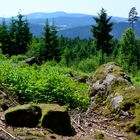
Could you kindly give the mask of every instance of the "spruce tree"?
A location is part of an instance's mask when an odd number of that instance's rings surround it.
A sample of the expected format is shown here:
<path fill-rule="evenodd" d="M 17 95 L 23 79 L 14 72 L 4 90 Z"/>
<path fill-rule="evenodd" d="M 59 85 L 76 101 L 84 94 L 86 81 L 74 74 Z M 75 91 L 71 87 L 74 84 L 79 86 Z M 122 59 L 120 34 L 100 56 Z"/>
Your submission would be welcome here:
<path fill-rule="evenodd" d="M 32 38 L 32 34 L 30 32 L 28 21 L 25 19 L 23 19 L 23 15 L 20 14 L 20 12 L 17 16 L 17 19 L 12 18 L 9 29 L 10 29 L 10 37 L 12 50 L 12 54 L 10 55 L 14 55 L 23 54 L 27 51 L 27 48 Z"/>
<path fill-rule="evenodd" d="M 6 24 L 5 19 L 3 19 L 3 21 L 1 25 L 0 26 L 0 47 L 2 51 L 3 54 L 9 54 L 10 50 L 11 52 L 10 43 L 10 36 L 9 32 L 8 27 Z"/>
<path fill-rule="evenodd" d="M 55 25 L 54 27 L 54 23 L 53 25 L 49 25 L 49 21 L 47 20 L 44 28 L 45 32 L 44 31 L 45 43 L 45 50 L 44 59 L 46 60 L 50 60 L 48 61 L 55 59 L 53 60 L 59 61 L 60 59 L 60 54 L 59 41 L 57 35 L 57 31 Z"/>
<path fill-rule="evenodd" d="M 97 50 L 101 50 L 102 54 L 101 63 L 104 63 L 104 59 L 103 57 L 106 52 L 107 56 L 108 54 L 109 56 L 112 51 L 112 48 L 111 41 L 113 37 L 110 33 L 112 30 L 113 23 L 111 21 L 110 23 L 111 17 L 107 17 L 107 15 L 106 11 L 102 8 L 100 12 L 99 14 L 98 12 L 98 17 L 95 17 L 94 20 L 96 21 L 96 25 L 93 25 L 91 31 L 92 31 L 95 42 L 95 45 Z"/>

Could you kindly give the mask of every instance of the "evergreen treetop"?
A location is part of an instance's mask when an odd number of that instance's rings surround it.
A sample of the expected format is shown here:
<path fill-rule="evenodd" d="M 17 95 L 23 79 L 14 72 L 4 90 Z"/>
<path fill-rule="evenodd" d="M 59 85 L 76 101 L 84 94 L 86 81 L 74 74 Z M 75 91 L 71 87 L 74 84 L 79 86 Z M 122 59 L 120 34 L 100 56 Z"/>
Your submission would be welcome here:
<path fill-rule="evenodd" d="M 113 37 L 110 33 L 112 30 L 113 23 L 111 21 L 110 23 L 111 17 L 108 17 L 105 9 L 102 8 L 100 12 L 99 14 L 98 12 L 98 17 L 95 17 L 94 20 L 96 21 L 96 25 L 93 25 L 91 30 L 93 34 L 93 37 L 95 41 L 95 45 L 97 50 L 101 50 L 102 52 L 102 60 L 101 60 L 102 62 L 100 63 L 103 63 L 103 56 L 105 52 L 108 55 L 110 55 L 111 51 L 112 53 L 112 48 L 111 41 Z"/>

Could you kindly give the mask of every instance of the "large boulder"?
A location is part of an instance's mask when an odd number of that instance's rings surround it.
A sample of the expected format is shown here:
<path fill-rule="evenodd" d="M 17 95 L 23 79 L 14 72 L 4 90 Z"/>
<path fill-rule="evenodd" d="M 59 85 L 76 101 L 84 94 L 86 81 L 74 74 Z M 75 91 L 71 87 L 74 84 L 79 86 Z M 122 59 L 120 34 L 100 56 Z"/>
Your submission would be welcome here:
<path fill-rule="evenodd" d="M 68 115 L 67 108 L 65 107 L 63 107 L 56 104 L 51 104 L 45 105 L 47 104 L 43 104 L 39 105 L 43 110 L 41 122 L 41 126 L 43 126 L 45 128 L 51 129 L 53 132 L 61 135 L 68 135 L 70 136 L 74 134 L 75 133 L 74 130 L 71 125 L 70 120 L 69 113 Z"/>
<path fill-rule="evenodd" d="M 120 67 L 116 64 L 113 62 L 111 62 L 100 66 L 96 71 L 95 73 L 91 78 L 89 85 L 89 95 L 91 99 L 92 104 L 98 104 L 102 105 L 108 102 L 110 103 L 112 108 L 116 108 L 120 106 L 120 104 L 123 100 L 123 94 L 125 90 L 126 89 L 131 87 L 132 85 L 132 83 L 130 77 L 123 71 L 121 67 Z"/>
<path fill-rule="evenodd" d="M 22 127 L 33 127 L 37 126 L 42 114 L 41 111 L 42 110 L 38 107 L 30 104 L 24 104 L 26 105 L 21 105 L 11 108 L 8 109 L 5 113 L 5 120 L 7 124 L 11 126 Z"/>
<path fill-rule="evenodd" d="M 100 110 L 103 115 L 109 115 L 116 119 L 125 119 L 124 123 L 126 126 L 126 130 L 131 131 L 132 131 L 137 134 L 140 135 L 140 87 L 138 86 L 134 86 L 132 83 L 130 78 L 119 66 L 112 62 L 100 66 L 95 73 L 89 80 L 89 94 L 91 101 L 91 105 L 88 111 L 98 109 L 97 107 L 99 107 L 99 112 Z"/>
<path fill-rule="evenodd" d="M 60 106 L 56 104 L 32 104 L 34 105 L 28 104 L 24 104 L 26 105 L 20 105 L 9 109 L 5 111 L 5 121 L 7 124 L 7 125 L 19 127 L 42 127 L 50 129 L 52 132 L 63 135 L 67 135 L 69 136 L 74 135 L 75 132 L 71 125 L 70 120 L 70 118 L 66 107 Z"/>
<path fill-rule="evenodd" d="M 40 63 L 37 59 L 37 58 L 33 56 L 33 57 L 28 58 L 23 61 L 25 63 L 30 64 L 28 65 L 38 64 L 39 66 Z"/>

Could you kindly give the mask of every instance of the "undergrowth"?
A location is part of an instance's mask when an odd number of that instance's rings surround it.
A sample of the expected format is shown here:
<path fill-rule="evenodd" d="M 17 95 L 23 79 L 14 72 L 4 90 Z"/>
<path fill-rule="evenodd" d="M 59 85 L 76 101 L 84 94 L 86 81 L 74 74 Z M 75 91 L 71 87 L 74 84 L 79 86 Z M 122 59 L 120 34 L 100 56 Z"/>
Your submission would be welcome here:
<path fill-rule="evenodd" d="M 61 105 L 66 105 L 70 107 L 71 108 L 87 108 L 89 104 L 89 99 L 87 93 L 88 86 L 84 83 L 79 83 L 73 80 L 71 76 L 70 78 L 68 75 L 71 71 L 74 75 L 81 75 L 82 73 L 73 70 L 69 68 L 63 67 L 53 62 L 47 62 L 40 66 L 36 65 L 31 66 L 21 61 L 24 57 L 22 56 L 17 59 L 16 58 L 16 57 L 9 59 L 4 58 L 0 59 L 0 78 L 3 83 L 4 84 L 8 87 L 10 91 L 15 92 L 18 97 L 19 100 L 21 104 L 30 102 L 41 103 L 57 103 Z"/>

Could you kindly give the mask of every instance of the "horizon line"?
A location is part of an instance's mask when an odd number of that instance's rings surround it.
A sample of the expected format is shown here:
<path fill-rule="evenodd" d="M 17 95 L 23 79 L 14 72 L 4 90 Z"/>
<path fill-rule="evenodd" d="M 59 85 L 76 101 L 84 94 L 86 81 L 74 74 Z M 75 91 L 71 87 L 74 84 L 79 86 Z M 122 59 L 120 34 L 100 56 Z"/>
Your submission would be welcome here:
<path fill-rule="evenodd" d="M 80 14 L 84 16 L 84 15 L 87 16 L 96 16 L 98 15 L 87 14 L 89 13 L 84 13 L 80 12 L 82 13 L 78 12 L 71 12 L 61 11 L 47 12 L 42 12 L 44 11 L 40 12 L 42 11 L 38 11 L 27 13 L 22 13 L 22 10 L 21 13 L 23 16 L 28 16 L 28 15 L 41 13 L 42 14 L 49 14 L 58 13 L 71 14 Z M 8 15 L 6 16 L 2 15 L 4 16 L 0 16 L 2 18 L 7 18 L 16 17 L 18 15 L 18 11 L 16 16 L 15 14 L 13 17 L 13 15 L 9 16 Z M 120 17 L 122 16 L 116 16 L 108 15 L 109 17 L 113 17 L 124 18 L 128 19 L 128 17 L 122 17 L 124 16 Z"/>

